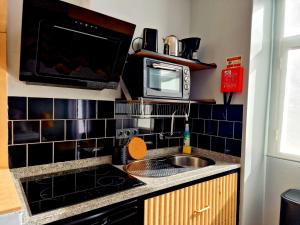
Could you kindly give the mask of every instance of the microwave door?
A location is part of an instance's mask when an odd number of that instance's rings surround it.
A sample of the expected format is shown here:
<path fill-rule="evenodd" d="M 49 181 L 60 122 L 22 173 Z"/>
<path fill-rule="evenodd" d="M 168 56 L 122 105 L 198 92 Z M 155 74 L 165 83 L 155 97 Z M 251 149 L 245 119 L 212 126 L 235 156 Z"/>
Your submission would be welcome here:
<path fill-rule="evenodd" d="M 156 64 L 154 63 L 146 69 L 148 69 L 147 75 L 148 73 L 147 79 L 146 92 L 146 96 L 154 97 L 171 98 L 182 98 L 182 69 L 179 67 L 175 67 L 171 65 L 167 64 L 160 63 Z"/>

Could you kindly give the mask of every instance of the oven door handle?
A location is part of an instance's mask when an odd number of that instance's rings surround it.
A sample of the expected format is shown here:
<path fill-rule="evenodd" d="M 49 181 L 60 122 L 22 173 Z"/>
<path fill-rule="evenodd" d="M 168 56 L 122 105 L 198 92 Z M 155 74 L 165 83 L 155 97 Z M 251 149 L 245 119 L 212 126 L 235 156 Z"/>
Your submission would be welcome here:
<path fill-rule="evenodd" d="M 152 66 L 153 68 L 158 69 L 163 69 L 173 71 L 179 71 L 180 69 L 176 66 L 169 65 L 160 63 L 153 63 Z"/>

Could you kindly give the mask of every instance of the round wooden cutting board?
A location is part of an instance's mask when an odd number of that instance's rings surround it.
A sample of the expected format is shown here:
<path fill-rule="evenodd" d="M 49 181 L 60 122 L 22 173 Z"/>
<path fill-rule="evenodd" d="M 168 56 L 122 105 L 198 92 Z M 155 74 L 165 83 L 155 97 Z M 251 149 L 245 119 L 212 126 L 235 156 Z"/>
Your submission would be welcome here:
<path fill-rule="evenodd" d="M 145 158 L 147 152 L 147 148 L 146 144 L 143 139 L 137 137 L 133 137 L 130 141 L 128 145 L 128 153 L 131 158 L 137 160 L 141 160 Z"/>

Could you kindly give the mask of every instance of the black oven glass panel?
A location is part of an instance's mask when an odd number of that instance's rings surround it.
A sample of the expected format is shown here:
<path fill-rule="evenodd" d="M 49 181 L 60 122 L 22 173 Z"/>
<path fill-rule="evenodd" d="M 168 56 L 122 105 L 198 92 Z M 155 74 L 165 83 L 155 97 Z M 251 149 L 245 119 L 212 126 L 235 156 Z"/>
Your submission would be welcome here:
<path fill-rule="evenodd" d="M 75 30 L 70 27 L 49 23 L 44 21 L 40 23 L 38 45 L 36 70 L 39 75 L 48 75 L 63 77 L 78 78 L 84 80 L 88 80 L 107 81 L 111 80 L 111 76 L 115 66 L 120 47 L 120 40 L 114 39 L 110 37 L 92 34 L 78 30 Z"/>

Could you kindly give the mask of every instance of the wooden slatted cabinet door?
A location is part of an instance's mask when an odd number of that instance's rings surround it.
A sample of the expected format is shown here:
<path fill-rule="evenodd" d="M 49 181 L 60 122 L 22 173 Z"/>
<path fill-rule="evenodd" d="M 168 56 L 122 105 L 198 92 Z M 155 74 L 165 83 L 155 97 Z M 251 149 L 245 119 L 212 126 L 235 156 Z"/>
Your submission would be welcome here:
<path fill-rule="evenodd" d="M 165 194 L 145 200 L 144 207 L 145 205 L 144 214 L 144 225 L 236 225 L 237 189 L 237 173 L 229 175 L 205 182 L 191 186 Z"/>

